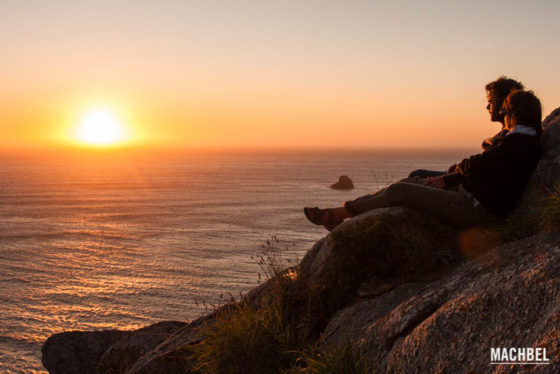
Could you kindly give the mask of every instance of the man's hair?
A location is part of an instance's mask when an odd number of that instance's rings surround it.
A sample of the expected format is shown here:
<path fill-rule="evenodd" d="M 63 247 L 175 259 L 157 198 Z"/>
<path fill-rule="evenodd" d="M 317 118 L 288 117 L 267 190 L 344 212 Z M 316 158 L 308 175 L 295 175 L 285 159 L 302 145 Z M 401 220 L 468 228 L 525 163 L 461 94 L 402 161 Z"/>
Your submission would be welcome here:
<path fill-rule="evenodd" d="M 542 127 L 541 123 L 542 119 L 542 109 L 540 100 L 536 97 L 532 91 L 527 91 L 520 90 L 510 93 L 504 101 L 502 108 L 512 112 L 515 117 L 517 124 L 531 127 L 535 129 L 539 135 L 542 133 Z"/>
<path fill-rule="evenodd" d="M 485 86 L 486 91 L 488 92 L 500 103 L 509 95 L 511 91 L 516 90 L 520 90 L 524 89 L 524 85 L 520 82 L 505 76 L 501 76 L 496 80 L 489 83 Z"/>

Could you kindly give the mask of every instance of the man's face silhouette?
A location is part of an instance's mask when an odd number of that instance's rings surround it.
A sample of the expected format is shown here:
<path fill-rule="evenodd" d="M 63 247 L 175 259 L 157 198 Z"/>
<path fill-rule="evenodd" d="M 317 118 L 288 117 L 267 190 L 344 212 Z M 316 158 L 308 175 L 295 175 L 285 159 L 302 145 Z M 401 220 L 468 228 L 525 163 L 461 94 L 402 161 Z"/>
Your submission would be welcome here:
<path fill-rule="evenodd" d="M 487 91 L 487 96 L 488 102 L 487 109 L 490 113 L 491 121 L 496 122 L 502 122 L 503 124 L 503 119 L 501 115 L 500 116 L 501 104 L 502 104 L 496 96 L 492 91 Z"/>

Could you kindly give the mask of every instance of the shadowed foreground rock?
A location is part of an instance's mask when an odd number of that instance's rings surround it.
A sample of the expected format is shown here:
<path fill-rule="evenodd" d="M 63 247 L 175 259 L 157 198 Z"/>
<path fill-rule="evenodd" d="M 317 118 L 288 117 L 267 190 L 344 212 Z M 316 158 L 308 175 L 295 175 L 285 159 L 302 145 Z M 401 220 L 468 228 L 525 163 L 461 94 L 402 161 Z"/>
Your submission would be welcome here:
<path fill-rule="evenodd" d="M 82 332 L 76 331 L 60 333 L 52 336 L 46 341 L 42 348 L 43 364 L 51 373 L 82 373 L 86 374 L 120 372 L 131 366 L 140 358 L 155 348 L 164 341 L 169 340 L 174 333 L 190 328 L 185 322 L 166 321 L 157 323 L 135 331 L 128 332 L 111 330 L 107 331 Z"/>
<path fill-rule="evenodd" d="M 96 366 L 104 352 L 114 343 L 127 334 L 126 332 L 118 331 L 103 331 L 87 332 L 73 331 L 58 334 L 51 336 L 44 344 L 42 348 L 42 361 L 44 366 L 48 369 L 50 373 L 75 373 L 92 374 L 97 373 Z"/>
<path fill-rule="evenodd" d="M 345 222 L 313 246 L 299 265 L 299 278 L 316 303 L 299 309 L 298 332 L 325 345 L 351 345 L 372 363 L 378 373 L 560 373 L 560 234 L 557 227 L 548 227 L 546 232 L 498 246 L 486 235 L 483 241 L 486 247 L 472 249 L 473 231 L 458 233 L 443 224 L 422 218 L 418 214 L 402 208 L 387 208 L 365 214 Z M 191 372 L 188 347 L 202 341 L 198 327 L 205 322 L 212 323 L 214 316 L 208 315 L 189 324 L 178 322 L 162 322 L 134 331 L 66 332 L 49 337 L 42 349 L 44 366 L 53 374 L 72 373 L 123 373 L 134 374 Z M 543 139 L 544 151 L 519 210 L 528 216 L 543 196 L 554 189 L 560 178 L 560 119 L 558 110 L 546 119 Z M 499 347 L 546 348 L 549 365 L 490 365 L 490 349 Z M 259 305 L 259 300 L 266 298 L 269 282 L 249 292 L 247 299 L 251 305 Z M 382 235 L 388 235 L 390 239 L 379 240 Z M 430 248 L 422 257 L 418 252 Z"/>
<path fill-rule="evenodd" d="M 491 366 L 490 361 L 490 347 L 545 347 L 551 365 L 527 366 L 526 370 L 535 373 L 557 373 L 560 369 L 559 351 L 560 337 L 560 234 L 537 236 L 499 247 L 487 254 L 465 263 L 453 272 L 434 282 L 404 284 L 376 298 L 358 303 L 339 312 L 330 322 L 323 334 L 326 343 L 358 343 L 360 351 L 376 364 L 376 369 L 382 373 L 456 373 L 469 372 L 473 373 L 510 372 L 513 366 Z"/>

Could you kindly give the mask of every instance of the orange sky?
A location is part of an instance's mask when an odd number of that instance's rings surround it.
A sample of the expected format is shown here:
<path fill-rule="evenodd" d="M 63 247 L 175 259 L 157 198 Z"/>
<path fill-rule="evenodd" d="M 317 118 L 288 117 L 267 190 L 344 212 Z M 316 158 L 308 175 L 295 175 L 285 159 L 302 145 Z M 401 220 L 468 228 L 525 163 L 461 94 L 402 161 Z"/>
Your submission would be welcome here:
<path fill-rule="evenodd" d="M 469 147 L 500 129 L 487 118 L 484 84 L 504 74 L 521 80 L 542 99 L 545 114 L 560 105 L 560 74 L 557 67 L 560 56 L 558 48 L 560 2 L 552 1 L 523 2 L 519 1 L 485 2 L 432 1 L 419 3 L 400 1 L 296 1 L 266 2 L 254 1 L 209 1 L 199 5 L 177 1 L 92 2 L 60 1 L 4 1 L 0 15 L 0 112 L 1 148 L 63 146 L 72 144 L 81 118 L 92 108 L 105 108 L 113 112 L 130 134 L 127 145 L 181 148 L 294 147 L 374 148 L 383 147 Z"/>

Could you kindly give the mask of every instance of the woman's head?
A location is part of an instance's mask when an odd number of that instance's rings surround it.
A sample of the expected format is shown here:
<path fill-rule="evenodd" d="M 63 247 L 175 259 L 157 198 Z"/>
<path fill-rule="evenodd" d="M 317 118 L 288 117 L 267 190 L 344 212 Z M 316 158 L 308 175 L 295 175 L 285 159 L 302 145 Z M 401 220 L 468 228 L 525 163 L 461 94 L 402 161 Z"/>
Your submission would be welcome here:
<path fill-rule="evenodd" d="M 542 119 L 542 110 L 540 100 L 536 97 L 532 91 L 517 90 L 509 94 L 504 101 L 502 107 L 502 112 L 505 117 L 506 125 L 510 129 L 514 128 L 515 126 L 520 125 L 531 127 L 535 129 L 540 136 L 542 129 L 541 125 Z"/>

